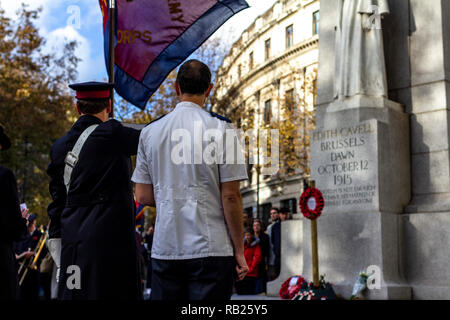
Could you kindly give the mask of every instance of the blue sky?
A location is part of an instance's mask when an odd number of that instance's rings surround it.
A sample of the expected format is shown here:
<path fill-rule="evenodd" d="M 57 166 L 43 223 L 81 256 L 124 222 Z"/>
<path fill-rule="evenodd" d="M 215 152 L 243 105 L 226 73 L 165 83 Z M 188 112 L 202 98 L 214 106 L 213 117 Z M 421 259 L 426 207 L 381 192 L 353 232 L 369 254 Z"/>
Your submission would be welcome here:
<path fill-rule="evenodd" d="M 107 78 L 106 69 L 103 56 L 103 45 L 102 22 L 101 12 L 99 7 L 98 0 L 24 0 L 23 3 L 27 4 L 31 8 L 43 7 L 43 11 L 37 24 L 40 30 L 41 35 L 45 37 L 47 42 L 47 50 L 58 51 L 62 47 L 63 43 L 72 40 L 77 40 L 79 43 L 76 54 L 83 61 L 79 64 L 78 71 L 78 81 L 90 81 L 94 80 L 101 81 Z M 251 8 L 243 11 L 233 17 L 214 34 L 213 37 L 221 37 L 232 44 L 239 36 L 246 27 L 259 15 L 269 8 L 276 0 L 247 0 Z M 5 10 L 7 15 L 13 18 L 17 9 L 20 7 L 21 0 L 0 0 L 0 6 Z M 232 31 L 230 38 L 230 30 Z"/>

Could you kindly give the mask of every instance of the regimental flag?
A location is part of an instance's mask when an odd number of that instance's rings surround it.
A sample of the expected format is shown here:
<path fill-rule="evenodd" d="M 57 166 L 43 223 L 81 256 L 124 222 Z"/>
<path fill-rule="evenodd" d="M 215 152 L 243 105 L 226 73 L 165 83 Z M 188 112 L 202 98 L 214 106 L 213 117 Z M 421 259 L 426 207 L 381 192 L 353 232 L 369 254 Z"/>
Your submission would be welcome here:
<path fill-rule="evenodd" d="M 199 47 L 225 22 L 236 13 L 249 7 L 245 0 L 116 0 L 115 57 L 115 88 L 118 94 L 126 100 L 142 109 L 144 109 L 150 97 L 158 88 L 170 72 L 180 64 Z M 109 65 L 109 0 L 99 0 L 103 15 L 104 41 L 105 58 L 107 66 Z"/>
<path fill-rule="evenodd" d="M 136 226 L 139 230 L 140 229 L 144 226 L 145 210 L 146 206 L 143 205 L 138 203 L 135 198 L 136 212 Z"/>

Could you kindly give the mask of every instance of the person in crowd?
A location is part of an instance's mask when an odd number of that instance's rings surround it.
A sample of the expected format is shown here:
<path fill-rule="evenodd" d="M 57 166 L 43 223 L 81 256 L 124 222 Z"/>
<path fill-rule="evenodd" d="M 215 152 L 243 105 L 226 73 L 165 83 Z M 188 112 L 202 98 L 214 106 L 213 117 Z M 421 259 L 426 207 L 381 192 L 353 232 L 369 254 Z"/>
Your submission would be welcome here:
<path fill-rule="evenodd" d="M 151 289 L 152 270 L 151 255 L 151 250 L 153 242 L 154 228 L 154 223 L 150 224 L 144 236 L 144 243 L 147 253 L 148 260 L 147 269 L 147 273 L 146 288 L 148 292 L 152 291 L 147 289 Z"/>
<path fill-rule="evenodd" d="M 225 149 L 214 152 L 223 155 L 223 159 L 207 159 L 196 151 L 199 144 L 205 148 L 211 144 L 207 140 L 197 140 L 199 127 L 205 132 L 209 129 L 219 132 L 221 137 L 227 138 L 227 131 L 234 130 L 230 120 L 205 110 L 205 102 L 212 89 L 211 72 L 205 64 L 197 60 L 189 60 L 180 67 L 175 84 L 175 91 L 180 101 L 172 112 L 147 126 L 142 132 L 140 140 L 136 167 L 132 179 L 136 184 L 136 198 L 139 203 L 156 207 L 157 213 L 152 251 L 152 272 L 151 300 L 227 300 L 231 298 L 234 276 L 236 271 L 238 279 L 243 279 L 247 273 L 248 269 L 244 255 L 242 210 L 242 199 L 238 182 L 248 179 L 246 165 L 224 159 L 232 152 L 241 152 L 240 148 L 225 142 L 221 146 Z M 193 137 L 188 143 L 180 133 Z M 178 135 L 178 140 L 173 139 Z"/>
<path fill-rule="evenodd" d="M 290 220 L 290 215 L 289 208 L 283 207 L 285 208 L 281 208 L 280 211 L 279 215 L 281 222 L 287 221 Z"/>
<path fill-rule="evenodd" d="M 259 266 L 262 260 L 262 256 L 260 243 L 254 238 L 253 230 L 249 228 L 245 231 L 244 236 L 244 253 L 245 257 L 249 270 L 247 274 L 244 279 L 240 282 L 236 282 L 235 286 L 236 288 L 236 293 L 239 295 L 253 295 L 257 293 L 256 291 L 257 281 L 259 273 Z"/>
<path fill-rule="evenodd" d="M 0 166 L 0 259 L 0 300 L 14 300 L 18 298 L 18 284 L 15 255 L 14 253 L 13 242 L 21 240 L 26 236 L 27 230 L 27 225 L 28 211 L 24 209 L 21 213 L 19 201 L 16 178 L 10 169 Z M 11 143 L 9 137 L 5 134 L 2 126 L 0 126 L 0 151 L 3 152 L 11 147 Z"/>
<path fill-rule="evenodd" d="M 52 300 L 52 279 L 54 263 L 50 253 L 45 245 L 44 245 L 41 252 L 40 256 L 42 260 L 40 264 L 40 286 L 43 292 L 43 300 Z M 48 229 L 48 226 L 41 226 L 41 232 L 45 233 Z"/>
<path fill-rule="evenodd" d="M 262 257 L 261 258 L 261 262 L 258 269 L 258 277 L 256 283 L 256 293 L 258 294 L 267 292 L 266 288 L 267 280 L 267 266 L 270 253 L 270 242 L 269 237 L 264 231 L 264 227 L 263 222 L 259 219 L 253 219 L 253 232 L 256 242 L 260 244 Z"/>
<path fill-rule="evenodd" d="M 30 261 L 34 259 L 39 242 L 41 238 L 42 234 L 36 226 L 36 215 L 32 214 L 28 217 L 28 232 L 24 240 L 14 243 L 16 258 L 19 265 L 24 264 L 22 271 L 19 275 L 20 277 L 25 271 Z M 37 301 L 39 297 L 39 286 L 40 282 L 39 273 L 39 264 L 38 262 L 36 271 L 29 267 L 19 289 L 19 296 L 21 300 Z"/>
<path fill-rule="evenodd" d="M 244 229 L 245 230 L 249 229 L 247 228 L 252 228 L 252 224 L 253 218 L 251 214 L 247 212 L 243 212 Z"/>
<path fill-rule="evenodd" d="M 271 221 L 271 225 L 267 228 L 267 232 L 270 240 L 270 249 L 268 267 L 268 280 L 271 281 L 277 278 L 280 272 L 281 262 L 281 222 L 280 218 L 279 209 L 275 207 L 270 209 Z"/>
<path fill-rule="evenodd" d="M 119 121 L 108 118 L 111 111 L 111 94 L 114 84 L 93 82 L 70 85 L 70 88 L 76 91 L 76 108 L 80 116 L 68 133 L 53 144 L 50 155 L 51 161 L 47 171 L 50 178 L 50 191 L 53 201 L 47 209 L 51 221 L 49 231 L 49 249 L 57 265 L 60 265 L 58 297 L 64 300 L 101 300 L 105 299 L 124 300 L 135 300 L 142 299 L 142 289 L 139 273 L 139 264 L 135 233 L 135 206 L 130 178 L 131 170 L 131 156 L 136 155 L 141 131 L 123 126 Z M 74 280 L 71 286 L 66 286 L 68 277 Z M 58 250 L 58 241 L 62 249 Z"/>
<path fill-rule="evenodd" d="M 145 284 L 147 273 L 146 275 L 148 261 L 147 252 L 144 245 L 143 237 L 141 234 L 141 232 L 137 226 L 135 230 L 135 235 L 137 251 L 138 256 L 139 268 L 140 274 L 139 272 L 141 283 L 143 288 Z"/>

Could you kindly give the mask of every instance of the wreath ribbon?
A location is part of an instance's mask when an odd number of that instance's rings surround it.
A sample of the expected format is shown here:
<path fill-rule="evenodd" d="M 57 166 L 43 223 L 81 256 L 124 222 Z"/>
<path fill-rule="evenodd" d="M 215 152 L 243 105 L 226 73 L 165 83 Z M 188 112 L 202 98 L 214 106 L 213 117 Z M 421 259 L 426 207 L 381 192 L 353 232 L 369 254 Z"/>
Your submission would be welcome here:
<path fill-rule="evenodd" d="M 301 296 L 299 300 L 312 300 L 312 297 L 316 295 L 315 294 L 312 290 L 308 291 L 305 291 L 301 293 Z"/>

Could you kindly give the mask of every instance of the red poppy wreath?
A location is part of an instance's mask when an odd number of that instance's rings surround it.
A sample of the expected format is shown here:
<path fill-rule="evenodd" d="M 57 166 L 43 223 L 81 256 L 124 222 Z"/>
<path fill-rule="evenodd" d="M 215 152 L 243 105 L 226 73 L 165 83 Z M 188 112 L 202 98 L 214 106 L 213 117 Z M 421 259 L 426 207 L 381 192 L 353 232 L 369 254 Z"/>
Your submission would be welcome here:
<path fill-rule="evenodd" d="M 298 276 L 293 276 L 288 279 L 283 283 L 279 292 L 280 297 L 285 300 L 290 300 L 299 292 L 300 292 L 301 288 L 305 281 L 304 277 Z"/>
<path fill-rule="evenodd" d="M 321 215 L 325 205 L 325 202 L 322 194 L 319 189 L 313 188 L 307 188 L 303 193 L 300 198 L 299 205 L 301 211 L 304 216 L 305 217 L 311 220 L 315 220 Z"/>

